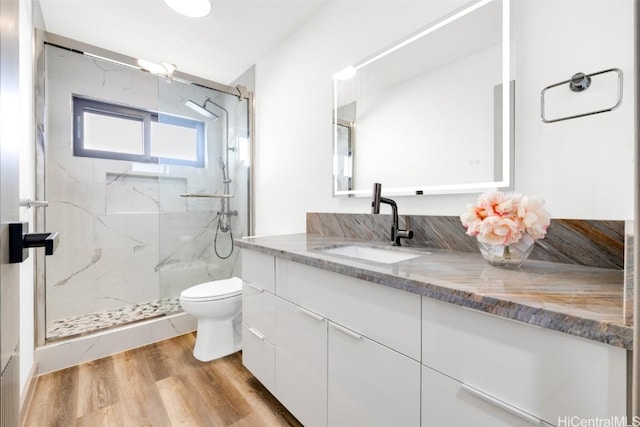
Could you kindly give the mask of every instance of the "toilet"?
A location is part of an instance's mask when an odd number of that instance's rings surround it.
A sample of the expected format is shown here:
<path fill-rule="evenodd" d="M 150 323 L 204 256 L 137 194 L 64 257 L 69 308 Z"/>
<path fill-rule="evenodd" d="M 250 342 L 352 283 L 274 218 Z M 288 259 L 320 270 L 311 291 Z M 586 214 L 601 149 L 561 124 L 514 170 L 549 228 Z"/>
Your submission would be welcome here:
<path fill-rule="evenodd" d="M 241 349 L 241 319 L 242 297 L 242 280 L 236 277 L 228 279 L 211 281 L 188 288 L 180 293 L 180 304 L 185 312 L 197 318 L 197 337 L 193 354 L 196 359 L 206 362 L 229 355 Z"/>

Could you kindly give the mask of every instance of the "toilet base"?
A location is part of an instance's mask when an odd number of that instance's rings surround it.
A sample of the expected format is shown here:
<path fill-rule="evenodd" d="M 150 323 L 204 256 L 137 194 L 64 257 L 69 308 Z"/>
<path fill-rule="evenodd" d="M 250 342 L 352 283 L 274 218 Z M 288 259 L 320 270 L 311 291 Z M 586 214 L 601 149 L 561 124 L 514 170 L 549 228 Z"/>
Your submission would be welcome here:
<path fill-rule="evenodd" d="M 232 319 L 225 321 L 202 318 L 198 320 L 196 342 L 193 354 L 196 359 L 203 362 L 208 362 L 234 353 L 241 350 L 241 339 L 238 335 Z"/>

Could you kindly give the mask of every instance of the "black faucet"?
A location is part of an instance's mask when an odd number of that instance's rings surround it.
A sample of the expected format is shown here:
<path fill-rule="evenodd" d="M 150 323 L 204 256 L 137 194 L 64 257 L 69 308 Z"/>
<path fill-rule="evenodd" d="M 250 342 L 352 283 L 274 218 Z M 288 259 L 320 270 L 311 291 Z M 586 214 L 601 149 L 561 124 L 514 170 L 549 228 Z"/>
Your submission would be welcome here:
<path fill-rule="evenodd" d="M 380 214 L 380 203 L 390 204 L 392 211 L 391 245 L 395 246 L 401 246 L 401 238 L 412 239 L 413 235 L 413 231 L 409 230 L 403 230 L 399 228 L 399 222 L 398 218 L 397 205 L 395 201 L 387 198 L 381 197 L 381 183 L 374 183 L 373 192 L 373 199 L 371 204 L 372 208 L 372 214 Z"/>

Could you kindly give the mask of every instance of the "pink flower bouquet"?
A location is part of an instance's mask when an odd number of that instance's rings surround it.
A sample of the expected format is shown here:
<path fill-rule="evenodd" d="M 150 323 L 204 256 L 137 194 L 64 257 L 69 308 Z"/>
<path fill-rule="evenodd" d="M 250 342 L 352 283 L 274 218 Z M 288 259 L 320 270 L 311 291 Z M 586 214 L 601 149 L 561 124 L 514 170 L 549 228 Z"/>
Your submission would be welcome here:
<path fill-rule="evenodd" d="M 528 255 L 533 247 L 534 240 L 543 239 L 550 222 L 550 216 L 543 207 L 544 201 L 538 197 L 527 197 L 517 193 L 505 194 L 496 190 L 490 190 L 479 196 L 475 204 L 468 205 L 466 212 L 461 215 L 460 220 L 467 230 L 466 234 L 477 237 L 482 254 L 493 264 L 490 259 L 509 259 L 511 255 L 509 249 L 510 245 L 530 246 L 524 257 Z"/>

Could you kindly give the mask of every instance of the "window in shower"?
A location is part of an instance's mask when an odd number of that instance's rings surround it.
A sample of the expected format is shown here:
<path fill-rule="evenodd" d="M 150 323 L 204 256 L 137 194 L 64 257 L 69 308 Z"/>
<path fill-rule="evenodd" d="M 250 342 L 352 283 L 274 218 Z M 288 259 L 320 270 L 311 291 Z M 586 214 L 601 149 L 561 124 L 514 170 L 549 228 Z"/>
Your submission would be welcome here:
<path fill-rule="evenodd" d="M 78 157 L 89 157 L 150 163 L 160 163 L 200 167 L 204 167 L 204 152 L 205 130 L 203 122 L 176 116 L 149 111 L 73 96 L 74 118 L 74 155 Z"/>

